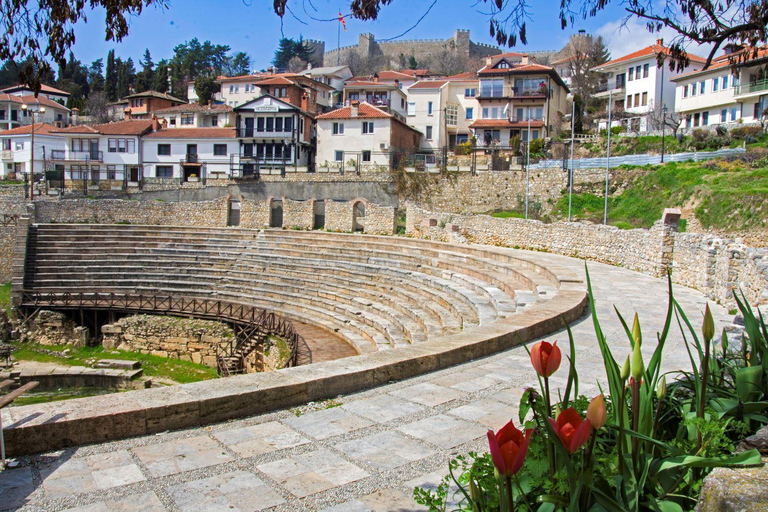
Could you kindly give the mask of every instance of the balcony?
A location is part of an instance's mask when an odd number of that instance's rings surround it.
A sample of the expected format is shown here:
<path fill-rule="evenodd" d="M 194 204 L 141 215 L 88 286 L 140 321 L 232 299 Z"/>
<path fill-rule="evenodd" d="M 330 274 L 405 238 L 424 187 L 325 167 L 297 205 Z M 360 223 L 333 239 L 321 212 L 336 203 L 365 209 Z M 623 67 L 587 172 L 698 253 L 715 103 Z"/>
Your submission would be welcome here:
<path fill-rule="evenodd" d="M 744 96 L 748 95 L 764 93 L 768 93 L 768 79 L 742 84 L 735 87 L 735 96 Z"/>
<path fill-rule="evenodd" d="M 261 138 L 265 139 L 284 138 L 290 138 L 294 136 L 293 129 L 286 131 L 270 131 L 262 130 L 260 131 L 256 128 L 240 128 L 236 128 L 236 138 Z"/>
<path fill-rule="evenodd" d="M 622 94 L 623 95 L 626 85 L 624 80 L 615 80 L 604 83 L 598 84 L 595 90 L 595 97 L 603 98 L 608 97 L 612 93 L 617 95 Z"/>
<path fill-rule="evenodd" d="M 183 165 L 196 165 L 200 164 L 199 158 L 197 153 L 189 153 L 185 155 L 185 158 L 181 159 L 180 164 Z"/>
<path fill-rule="evenodd" d="M 508 120 L 512 123 L 526 123 L 530 120 L 533 123 L 541 123 L 544 121 L 543 117 L 531 116 L 513 116 Z"/>
<path fill-rule="evenodd" d="M 3 150 L 0 154 L 0 158 L 3 160 L 9 160 L 13 159 L 13 151 L 11 150 Z"/>
<path fill-rule="evenodd" d="M 94 150 L 88 151 L 77 151 L 55 150 L 50 150 L 51 161 L 85 162 L 103 162 L 103 151 L 98 151 Z"/>
<path fill-rule="evenodd" d="M 513 97 L 514 93 L 514 88 L 510 87 L 500 87 L 481 87 L 476 97 L 478 99 L 504 99 Z"/>

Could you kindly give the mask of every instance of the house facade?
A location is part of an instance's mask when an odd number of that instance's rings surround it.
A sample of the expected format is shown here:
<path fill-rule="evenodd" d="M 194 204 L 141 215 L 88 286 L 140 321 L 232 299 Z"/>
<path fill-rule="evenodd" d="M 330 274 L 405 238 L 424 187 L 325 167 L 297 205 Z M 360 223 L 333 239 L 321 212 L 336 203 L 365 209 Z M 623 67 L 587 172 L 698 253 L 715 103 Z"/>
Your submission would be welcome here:
<path fill-rule="evenodd" d="M 187 128 L 234 127 L 235 119 L 234 109 L 228 105 L 211 103 L 203 105 L 196 103 L 189 103 L 171 107 L 155 111 L 154 114 L 161 122 L 164 128 Z"/>
<path fill-rule="evenodd" d="M 359 103 L 353 102 L 349 105 L 317 117 L 317 166 L 319 170 L 328 170 L 361 171 L 379 169 L 388 169 L 393 166 L 397 166 L 406 158 L 419 149 L 422 134 L 395 115 L 383 109 L 365 102 Z"/>
<path fill-rule="evenodd" d="M 179 182 L 204 182 L 208 179 L 226 179 L 230 173 L 230 155 L 238 153 L 239 144 L 234 128 L 209 127 L 165 129 L 161 128 L 142 136 L 142 163 L 144 180 L 151 181 L 177 180 Z"/>
<path fill-rule="evenodd" d="M 67 92 L 48 85 L 42 84 L 37 97 L 40 98 L 44 98 L 58 103 L 65 106 L 71 94 Z M 35 96 L 35 92 L 33 88 L 21 84 L 9 87 L 0 90 L 0 94 L 8 94 L 20 96 Z"/>
<path fill-rule="evenodd" d="M 53 152 L 63 150 L 65 146 L 63 138 L 50 133 L 57 128 L 53 125 L 48 123 L 39 123 L 34 126 L 35 131 L 34 138 L 34 162 L 32 162 L 33 155 L 32 148 L 32 124 L 0 132 L 0 158 L 2 165 L 0 176 L 5 177 L 14 175 L 19 179 L 22 174 L 26 174 L 33 168 L 35 174 L 42 173 L 45 169 L 45 165 Z"/>
<path fill-rule="evenodd" d="M 611 122 L 613 126 L 624 125 L 631 131 L 649 131 L 655 129 L 648 115 L 666 106 L 669 111 L 674 111 L 676 100 L 675 93 L 676 85 L 674 78 L 702 67 L 706 59 L 693 55 L 689 55 L 690 63 L 686 68 L 680 71 L 669 70 L 669 49 L 663 46 L 663 39 L 658 39 L 656 43 L 598 66 L 592 70 L 604 75 L 604 81 L 599 87 L 595 97 L 606 101 L 610 100 L 612 113 L 616 113 L 616 121 Z M 607 115 L 597 123 L 600 129 L 605 129 L 607 125 Z M 659 55 L 663 60 L 663 65 L 658 67 Z"/>
<path fill-rule="evenodd" d="M 742 54 L 745 50 L 735 47 L 729 47 L 724 54 L 715 58 L 708 69 L 693 71 L 676 77 L 675 110 L 681 117 L 681 128 L 688 129 L 717 125 L 736 126 L 743 123 L 750 124 L 761 123 L 768 115 L 768 76 L 765 70 L 768 63 L 768 49 L 760 49 L 756 55 L 745 59 Z"/>
<path fill-rule="evenodd" d="M 20 95 L 4 93 L 0 93 L 0 130 L 7 130 L 30 124 L 34 123 L 48 123 L 63 126 L 70 122 L 70 109 L 59 103 L 41 95 L 37 99 L 32 95 Z"/>
<path fill-rule="evenodd" d="M 479 145 L 499 144 L 505 147 L 512 137 L 518 136 L 522 140 L 534 139 L 550 137 L 559 121 L 559 114 L 566 113 L 569 90 L 553 67 L 538 64 L 528 55 L 512 52 L 487 58 L 485 67 L 478 71 L 479 78 L 476 99 L 478 103 L 478 114 L 470 126 Z"/>
<path fill-rule="evenodd" d="M 265 95 L 234 108 L 236 133 L 239 144 L 238 151 L 233 153 L 232 162 L 233 176 L 238 177 L 258 176 L 265 173 L 306 172 L 312 168 L 315 153 L 313 129 L 313 121 L 314 117 L 311 113 L 288 102 L 270 95 Z"/>
<path fill-rule="evenodd" d="M 233 108 L 237 107 L 265 95 L 269 95 L 296 106 L 314 114 L 329 109 L 332 102 L 334 87 L 330 85 L 301 74 L 290 73 L 272 74 L 266 74 L 248 75 L 232 77 L 220 77 L 217 81 L 221 87 L 221 91 L 216 94 L 216 99 Z"/>
<path fill-rule="evenodd" d="M 175 106 L 187 104 L 188 103 L 167 93 L 162 93 L 150 90 L 139 93 L 134 93 L 123 98 L 118 102 L 112 103 L 109 108 L 109 112 L 110 118 L 117 120 L 146 119 L 150 119 L 155 111 Z"/>
<path fill-rule="evenodd" d="M 359 81 L 349 80 L 345 85 L 343 93 L 343 103 L 336 105 L 337 107 L 348 106 L 355 102 L 361 103 L 364 102 L 386 111 L 398 117 L 404 121 L 406 117 L 408 108 L 407 99 L 407 95 L 399 83 L 378 82 L 374 77 L 374 80 L 368 81 Z"/>
<path fill-rule="evenodd" d="M 128 187 L 138 187 L 142 179 L 142 155 L 141 138 L 153 130 L 153 120 L 134 120 L 88 126 L 83 125 L 51 130 L 51 134 L 59 135 L 64 141 L 64 148 L 50 152 L 49 159 L 55 170 L 63 173 L 66 188 L 96 188 L 101 190 L 120 189 Z"/>

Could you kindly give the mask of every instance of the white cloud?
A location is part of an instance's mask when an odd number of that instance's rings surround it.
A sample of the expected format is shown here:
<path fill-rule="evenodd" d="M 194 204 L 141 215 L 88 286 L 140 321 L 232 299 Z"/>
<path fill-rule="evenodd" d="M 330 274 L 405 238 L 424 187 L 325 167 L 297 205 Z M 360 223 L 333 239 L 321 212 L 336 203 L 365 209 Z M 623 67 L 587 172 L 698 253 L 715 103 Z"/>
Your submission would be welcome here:
<path fill-rule="evenodd" d="M 645 22 L 637 18 L 633 17 L 624 24 L 624 19 L 609 22 L 598 28 L 593 34 L 603 37 L 611 54 L 611 58 L 614 59 L 633 52 L 655 43 L 656 39 L 663 38 L 666 45 L 679 35 L 673 29 L 665 27 L 659 32 L 652 33 L 647 30 Z M 704 57 L 708 56 L 709 48 L 694 43 L 687 47 L 687 52 Z"/>

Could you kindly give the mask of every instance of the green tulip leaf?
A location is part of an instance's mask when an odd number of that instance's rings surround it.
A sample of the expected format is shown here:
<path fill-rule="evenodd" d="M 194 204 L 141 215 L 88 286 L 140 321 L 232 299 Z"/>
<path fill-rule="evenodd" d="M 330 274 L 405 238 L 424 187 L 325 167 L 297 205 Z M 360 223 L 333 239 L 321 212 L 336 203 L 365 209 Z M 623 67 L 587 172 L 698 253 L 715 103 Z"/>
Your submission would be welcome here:
<path fill-rule="evenodd" d="M 745 402 L 751 401 L 759 395 L 761 391 L 761 385 L 763 374 L 763 368 L 760 366 L 751 366 L 737 369 L 735 373 L 735 385 L 739 398 Z"/>
<path fill-rule="evenodd" d="M 670 457 L 662 460 L 656 469 L 662 471 L 673 468 L 681 467 L 694 468 L 709 468 L 761 464 L 762 460 L 760 454 L 756 449 L 748 450 L 750 451 L 716 457 L 701 457 L 688 455 L 682 456 Z"/>

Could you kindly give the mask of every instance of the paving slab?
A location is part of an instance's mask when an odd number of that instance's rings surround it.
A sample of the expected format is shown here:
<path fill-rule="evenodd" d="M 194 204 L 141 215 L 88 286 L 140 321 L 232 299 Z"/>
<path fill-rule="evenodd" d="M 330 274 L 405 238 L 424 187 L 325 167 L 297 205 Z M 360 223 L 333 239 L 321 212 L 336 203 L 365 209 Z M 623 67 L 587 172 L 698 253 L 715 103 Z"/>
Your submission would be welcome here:
<path fill-rule="evenodd" d="M 70 512 L 166 512 L 166 508 L 154 492 L 143 492 L 145 493 L 134 494 L 121 498 L 107 500 L 98 502 L 88 505 L 72 508 L 66 510 Z"/>
<path fill-rule="evenodd" d="M 140 468 L 135 464 L 127 449 L 84 457 L 55 461 L 39 469 L 42 483 L 47 497 L 53 499 L 131 484 L 145 480 Z"/>
<path fill-rule="evenodd" d="M 370 420 L 357 416 L 340 407 L 333 407 L 333 408 L 310 412 L 294 418 L 288 418 L 285 422 L 294 428 L 316 439 L 320 440 L 354 431 L 369 426 L 373 424 Z"/>
<path fill-rule="evenodd" d="M 273 421 L 257 425 L 214 432 L 214 437 L 224 444 L 231 450 L 243 457 L 250 457 L 307 444 L 311 441 L 293 430 L 289 426 Z"/>
<path fill-rule="evenodd" d="M 235 471 L 170 487 L 165 490 L 173 499 L 176 505 L 184 512 L 194 512 L 202 510 L 213 512 L 235 510 L 245 512 L 263 510 L 286 502 L 283 498 L 252 473 L 245 471 Z"/>
<path fill-rule="evenodd" d="M 133 452 L 153 476 L 160 477 L 224 463 L 234 459 L 228 454 L 212 439 L 206 436 L 189 437 L 166 442 L 133 448 Z"/>

